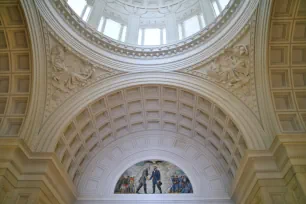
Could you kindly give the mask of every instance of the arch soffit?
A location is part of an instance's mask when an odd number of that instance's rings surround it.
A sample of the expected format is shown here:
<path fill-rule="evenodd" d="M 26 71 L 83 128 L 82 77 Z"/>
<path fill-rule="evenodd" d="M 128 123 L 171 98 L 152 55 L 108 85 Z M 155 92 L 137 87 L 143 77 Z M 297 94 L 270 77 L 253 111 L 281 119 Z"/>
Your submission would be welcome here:
<path fill-rule="evenodd" d="M 243 133 L 247 144 L 248 148 L 253 149 L 265 149 L 265 134 L 260 124 L 256 118 L 248 108 L 243 103 L 233 96 L 229 95 L 226 91 L 216 86 L 209 82 L 204 83 L 193 77 L 177 73 L 138 73 L 136 74 L 128 74 L 124 76 L 111 78 L 103 83 L 98 83 L 80 92 L 68 100 L 55 112 L 48 119 L 42 128 L 40 133 L 36 139 L 36 151 L 54 151 L 55 146 L 59 138 L 60 133 L 70 120 L 90 103 L 107 94 L 113 91 L 141 84 L 162 84 L 179 87 L 185 87 L 186 90 L 190 90 L 194 92 L 202 95 L 214 102 L 231 116 L 231 118 L 235 118 L 235 121 Z"/>
<path fill-rule="evenodd" d="M 31 102 L 28 108 L 27 119 L 25 122 L 24 126 L 28 128 L 22 128 L 21 136 L 27 143 L 33 151 L 33 146 L 30 145 L 34 137 L 30 136 L 38 134 L 39 127 L 42 125 L 41 123 L 43 115 L 43 111 L 45 104 L 44 102 L 46 97 L 46 87 L 47 83 L 46 76 L 47 69 L 46 60 L 45 47 L 45 43 L 42 32 L 40 21 L 40 17 L 33 1 L 20 1 L 24 14 L 28 22 L 28 30 L 31 42 L 32 54 L 33 61 L 32 64 L 33 67 L 32 72 L 32 85 Z"/>

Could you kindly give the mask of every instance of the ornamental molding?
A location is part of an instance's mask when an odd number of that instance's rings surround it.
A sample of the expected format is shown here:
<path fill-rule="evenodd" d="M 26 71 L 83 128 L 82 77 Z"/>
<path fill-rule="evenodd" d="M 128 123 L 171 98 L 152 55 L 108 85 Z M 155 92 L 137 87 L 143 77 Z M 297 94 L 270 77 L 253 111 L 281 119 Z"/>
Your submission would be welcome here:
<path fill-rule="evenodd" d="M 41 19 L 43 28 L 46 47 L 47 63 L 47 87 L 47 98 L 44 116 L 45 120 L 55 109 L 72 95 L 96 82 L 117 75 L 124 73 L 104 66 L 98 65 L 93 63 L 76 51 L 74 50 L 65 43 L 52 31 L 50 29 L 43 19 Z"/>
<path fill-rule="evenodd" d="M 250 21 L 238 35 L 227 45 L 220 51 L 209 59 L 179 71 L 185 73 L 210 81 L 232 93 L 248 106 L 256 116 L 259 121 L 260 119 L 259 110 L 257 100 L 255 81 L 255 64 L 254 60 L 255 56 L 255 38 L 256 16 L 255 14 Z"/>
<path fill-rule="evenodd" d="M 54 7 L 64 20 L 78 33 L 88 41 L 92 43 L 105 50 L 107 50 L 117 55 L 122 55 L 127 57 L 147 59 L 156 58 L 161 58 L 170 57 L 175 55 L 182 54 L 189 50 L 200 46 L 205 43 L 216 35 L 233 17 L 242 6 L 245 1 L 237 0 L 232 0 L 215 20 L 214 22 L 209 25 L 201 31 L 183 40 L 173 44 L 169 44 L 164 46 L 153 46 L 147 47 L 143 46 L 131 45 L 114 40 L 102 34 L 82 20 L 77 14 L 73 11 L 65 0 L 56 0 L 51 2 Z M 140 9 L 136 9 L 136 14 L 142 16 L 146 12 L 141 12 Z M 135 13 L 135 8 L 130 12 Z"/>
<path fill-rule="evenodd" d="M 102 62 L 107 66 L 117 70 L 138 72 L 149 71 L 170 71 L 182 69 L 186 67 L 200 62 L 209 58 L 221 49 L 233 39 L 240 32 L 250 19 L 258 5 L 258 0 L 252 1 L 244 1 L 238 5 L 233 2 L 224 11 L 224 16 L 217 19 L 217 22 L 223 23 L 222 25 L 214 23 L 209 26 L 204 30 L 195 35 L 176 44 L 170 44 L 165 46 L 149 47 L 137 47 L 119 43 L 101 35 L 100 33 L 92 29 L 75 15 L 72 11 L 65 7 L 65 3 L 59 0 L 52 2 L 48 0 L 39 1 L 35 0 L 38 9 L 48 25 L 59 35 L 61 39 L 73 48 L 88 57 L 92 61 L 98 64 Z M 236 5 L 236 10 L 230 10 L 231 7 Z M 202 34 L 208 35 L 209 37 L 202 36 Z M 55 2 L 57 6 L 54 8 Z M 228 19 L 226 22 L 224 19 Z"/>

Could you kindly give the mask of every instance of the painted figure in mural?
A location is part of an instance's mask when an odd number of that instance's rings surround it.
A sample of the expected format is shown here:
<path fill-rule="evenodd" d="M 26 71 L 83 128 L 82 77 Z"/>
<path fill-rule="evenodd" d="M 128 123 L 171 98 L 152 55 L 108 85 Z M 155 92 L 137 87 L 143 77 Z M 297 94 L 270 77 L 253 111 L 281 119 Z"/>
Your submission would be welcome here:
<path fill-rule="evenodd" d="M 143 187 L 144 187 L 144 191 L 146 195 L 147 193 L 147 187 L 146 182 L 148 174 L 149 176 L 148 169 L 149 168 L 145 168 L 143 171 L 141 176 L 139 180 L 139 185 L 138 185 L 136 193 L 139 193 L 139 190 Z"/>
<path fill-rule="evenodd" d="M 134 179 L 136 178 L 132 177 L 129 176 L 125 175 L 123 175 L 125 176 L 121 176 L 117 183 L 115 188 L 115 192 L 118 193 L 126 194 L 135 193 Z"/>
<path fill-rule="evenodd" d="M 171 177 L 172 183 L 172 187 L 170 189 L 170 193 L 174 193 L 178 192 L 179 186 L 179 180 L 177 175 L 175 175 Z"/>
<path fill-rule="evenodd" d="M 150 178 L 151 181 L 153 178 L 152 184 L 153 182 L 153 195 L 155 192 L 155 187 L 157 186 L 160 192 L 161 193 L 162 193 L 161 186 L 162 185 L 160 172 L 157 168 L 157 166 L 154 166 L 154 169 Z"/>
<path fill-rule="evenodd" d="M 179 177 L 176 175 L 174 175 L 171 177 L 172 185 L 170 189 L 169 193 L 193 193 L 193 189 L 190 180 L 184 175 L 183 175 Z"/>
<path fill-rule="evenodd" d="M 135 187 L 134 182 L 135 184 L 134 179 L 135 181 L 134 177 L 131 177 L 129 181 L 129 185 L 128 190 L 129 193 L 135 193 Z"/>
<path fill-rule="evenodd" d="M 190 181 L 186 176 L 182 176 L 182 181 L 181 179 L 182 185 L 181 183 L 181 188 L 180 192 L 183 193 L 193 193 L 192 186 Z"/>
<path fill-rule="evenodd" d="M 193 193 L 193 188 L 189 179 L 182 169 L 175 165 L 165 161 L 155 160 L 145 160 L 147 161 L 142 161 L 135 164 L 129 168 L 125 170 L 123 174 L 119 178 L 115 187 L 114 194 L 129 194 L 144 193 L 146 194 L 151 193 L 155 193 L 156 187 L 157 186 L 159 192 L 165 194 L 170 193 L 172 194 Z M 146 185 L 152 180 L 152 185 Z"/>

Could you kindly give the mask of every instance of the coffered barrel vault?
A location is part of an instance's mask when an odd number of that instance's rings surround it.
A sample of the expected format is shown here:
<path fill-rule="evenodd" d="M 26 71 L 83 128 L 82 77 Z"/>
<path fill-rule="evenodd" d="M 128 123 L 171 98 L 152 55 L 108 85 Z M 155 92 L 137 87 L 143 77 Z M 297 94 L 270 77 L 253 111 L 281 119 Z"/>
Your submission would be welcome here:
<path fill-rule="evenodd" d="M 16 2 L 13 1 L 9 4 L 0 4 L 0 73 L 0 136 L 17 137 L 19 136 L 24 122 L 30 100 L 32 69 L 31 44 L 28 35 L 25 18 L 24 19 L 22 10 Z"/>
<path fill-rule="evenodd" d="M 89 161 L 102 149 L 114 141 L 133 133 L 142 132 L 144 136 L 146 131 L 152 130 L 167 131 L 180 134 L 204 145 L 219 161 L 230 178 L 233 179 L 234 176 L 247 147 L 242 133 L 232 118 L 217 105 L 205 97 L 200 96 L 190 91 L 169 86 L 148 85 L 146 86 L 138 86 L 120 90 L 98 99 L 83 109 L 63 131 L 61 137 L 56 146 L 55 151 L 59 159 L 73 180 L 77 185 L 79 176 L 78 172 L 83 172 Z"/>
<path fill-rule="evenodd" d="M 306 6 L 305 1 L 288 1 L 287 3 L 283 3 L 284 5 L 280 5 L 276 3 L 274 4 L 271 18 L 269 42 L 269 51 L 268 68 L 270 79 L 271 94 L 277 119 L 282 131 L 284 132 L 297 133 L 306 131 Z M 286 10 L 282 9 L 286 4 Z"/>

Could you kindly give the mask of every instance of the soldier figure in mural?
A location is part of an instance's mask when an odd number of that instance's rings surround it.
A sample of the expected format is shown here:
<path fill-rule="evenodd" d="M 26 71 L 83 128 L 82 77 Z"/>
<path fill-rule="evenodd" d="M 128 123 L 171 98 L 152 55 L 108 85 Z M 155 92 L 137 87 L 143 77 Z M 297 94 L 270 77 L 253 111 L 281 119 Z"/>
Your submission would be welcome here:
<path fill-rule="evenodd" d="M 153 195 L 155 192 L 155 190 L 156 184 L 159 190 L 161 194 L 162 193 L 161 186 L 162 185 L 160 172 L 157 168 L 157 166 L 154 166 L 154 169 L 150 178 L 151 181 L 153 177 L 153 182 L 152 180 L 153 186 Z"/>
<path fill-rule="evenodd" d="M 139 184 L 137 188 L 136 193 L 139 193 L 139 190 L 143 187 L 144 187 L 144 191 L 146 195 L 147 193 L 147 187 L 146 182 L 148 174 L 148 168 L 145 168 L 143 171 L 141 176 L 139 180 Z"/>
<path fill-rule="evenodd" d="M 177 175 L 173 175 L 171 178 L 172 184 L 171 189 L 170 187 L 169 193 L 193 193 L 193 191 L 191 183 L 189 179 L 184 175 L 183 175 L 179 177 Z"/>

